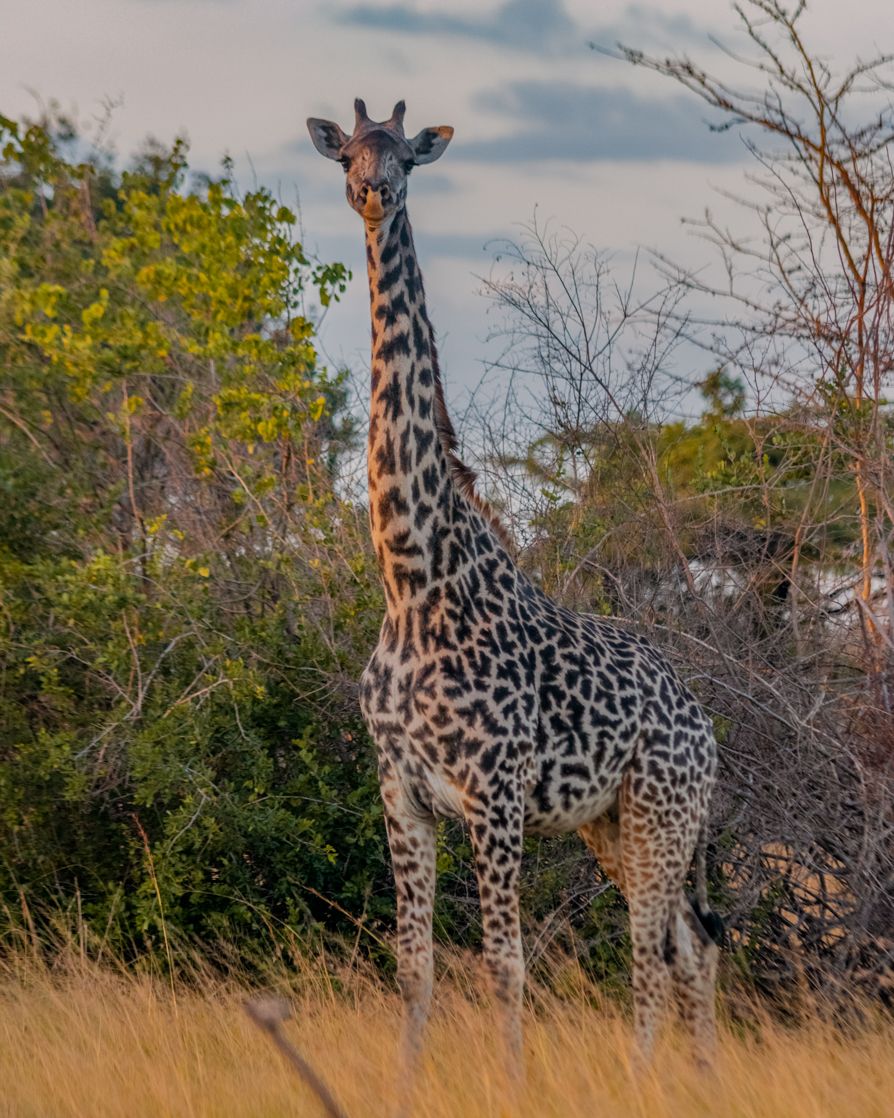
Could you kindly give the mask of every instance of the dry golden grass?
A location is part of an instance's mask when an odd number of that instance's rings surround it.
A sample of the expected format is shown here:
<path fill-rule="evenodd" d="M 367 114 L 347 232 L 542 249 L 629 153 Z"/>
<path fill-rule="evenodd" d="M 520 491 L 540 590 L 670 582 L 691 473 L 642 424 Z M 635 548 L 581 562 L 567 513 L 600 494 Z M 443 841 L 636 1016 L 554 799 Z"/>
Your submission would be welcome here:
<path fill-rule="evenodd" d="M 15 956 L 0 967 L 0 1114 L 25 1118 L 71 1118 L 75 1116 L 269 1118 L 320 1113 L 315 1101 L 243 1012 L 246 987 L 205 978 L 173 992 L 163 981 L 77 960 L 51 970 Z M 894 1111 L 894 1029 L 883 1021 L 846 1034 L 818 1013 L 813 1024 L 790 1030 L 770 1023 L 738 1035 L 725 1028 L 715 1075 L 698 1075 L 675 1040 L 666 1042 L 649 1080 L 635 1085 L 629 1074 L 630 1029 L 622 1013 L 608 1006 L 595 1009 L 593 992 L 559 1001 L 544 995 L 527 1015 L 528 1089 L 517 1113 L 524 1118 L 741 1116 L 799 1118 L 888 1118 Z M 294 982 L 291 994 L 295 1017 L 286 1027 L 290 1038 L 330 1084 L 351 1118 L 386 1114 L 391 1096 L 391 1067 L 399 1018 L 398 1000 L 373 979 L 355 976 L 336 983 L 319 972 Z M 511 1113 L 503 1101 L 493 1023 L 488 1013 L 460 991 L 461 981 L 441 982 L 417 1113 L 422 1118 L 464 1118 Z"/>

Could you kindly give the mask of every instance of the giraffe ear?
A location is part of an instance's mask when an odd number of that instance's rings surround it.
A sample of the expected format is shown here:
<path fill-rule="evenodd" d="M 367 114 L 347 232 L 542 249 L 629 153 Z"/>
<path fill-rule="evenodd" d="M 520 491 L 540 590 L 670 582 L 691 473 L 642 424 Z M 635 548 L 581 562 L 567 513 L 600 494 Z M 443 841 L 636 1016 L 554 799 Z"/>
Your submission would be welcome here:
<path fill-rule="evenodd" d="M 347 143 L 349 139 L 337 123 L 319 118 L 308 118 L 307 124 L 311 139 L 317 150 L 326 157 L 335 160 L 339 159 L 341 148 Z"/>
<path fill-rule="evenodd" d="M 416 164 L 424 164 L 433 162 L 441 156 L 452 138 L 455 129 L 449 126 L 437 126 L 423 129 L 409 142 L 414 152 Z"/>

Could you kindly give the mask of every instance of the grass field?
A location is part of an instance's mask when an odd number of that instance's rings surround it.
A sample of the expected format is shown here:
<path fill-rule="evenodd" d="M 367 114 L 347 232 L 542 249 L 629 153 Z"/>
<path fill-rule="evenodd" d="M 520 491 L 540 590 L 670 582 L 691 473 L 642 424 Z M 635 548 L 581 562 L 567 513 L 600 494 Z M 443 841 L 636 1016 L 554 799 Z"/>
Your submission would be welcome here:
<path fill-rule="evenodd" d="M 526 1118 L 756 1116 L 763 1118 L 889 1118 L 894 1111 L 894 1026 L 881 1022 L 844 1033 L 819 1011 L 811 1024 L 794 1029 L 765 1023 L 759 1028 L 724 1030 L 718 1064 L 712 1076 L 695 1072 L 674 1040 L 666 1040 L 649 1080 L 634 1084 L 629 1073 L 630 1030 L 624 1014 L 585 991 L 560 1001 L 543 994 L 527 1014 L 528 1087 L 519 1109 L 511 1112 L 502 1099 L 493 1020 L 468 994 L 468 978 L 441 981 L 417 1115 L 444 1118 L 518 1113 Z M 14 955 L 0 964 L 0 1114 L 25 1118 L 207 1116 L 234 1118 L 318 1115 L 318 1105 L 242 1010 L 248 987 L 206 977 L 173 990 L 164 981 L 75 959 L 50 969 Z M 375 980 L 352 974 L 334 979 L 321 973 L 294 980 L 290 996 L 294 1012 L 287 1034 L 331 1086 L 351 1118 L 386 1114 L 391 1096 L 391 1067 L 399 1018 L 398 998 Z"/>

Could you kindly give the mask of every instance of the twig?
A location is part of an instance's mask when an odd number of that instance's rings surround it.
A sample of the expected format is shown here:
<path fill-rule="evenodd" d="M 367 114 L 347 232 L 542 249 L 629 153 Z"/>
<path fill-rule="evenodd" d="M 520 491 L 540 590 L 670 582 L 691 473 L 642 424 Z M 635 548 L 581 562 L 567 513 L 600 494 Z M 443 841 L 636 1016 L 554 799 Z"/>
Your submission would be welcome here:
<path fill-rule="evenodd" d="M 287 1038 L 283 1032 L 281 1025 L 290 1015 L 288 1006 L 284 999 L 273 997 L 260 997 L 244 1003 L 245 1011 L 254 1024 L 268 1035 L 283 1056 L 318 1099 L 325 1114 L 330 1118 L 348 1118 L 344 1110 L 339 1106 L 325 1083 L 305 1060 Z"/>

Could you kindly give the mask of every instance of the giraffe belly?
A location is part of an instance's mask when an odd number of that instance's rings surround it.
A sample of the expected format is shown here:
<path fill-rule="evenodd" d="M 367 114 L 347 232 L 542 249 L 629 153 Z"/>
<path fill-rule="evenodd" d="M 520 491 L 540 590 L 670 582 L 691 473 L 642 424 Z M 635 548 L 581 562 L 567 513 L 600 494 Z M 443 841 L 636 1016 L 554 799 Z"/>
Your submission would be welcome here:
<path fill-rule="evenodd" d="M 431 812 L 438 817 L 455 818 L 464 818 L 464 807 L 461 789 L 443 773 L 430 768 L 426 773 L 424 779 L 424 790 L 421 795 L 417 790 L 416 798 L 430 805 Z"/>
<path fill-rule="evenodd" d="M 621 765 L 606 767 L 593 764 L 585 757 L 578 756 L 572 760 L 564 760 L 551 756 L 540 759 L 535 778 L 527 784 L 525 798 L 525 829 L 528 833 L 544 835 L 567 833 L 599 818 L 616 803 L 623 770 Z"/>

